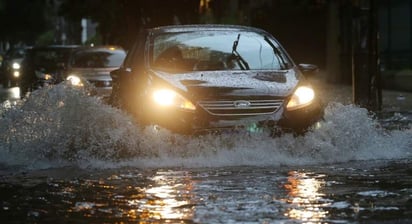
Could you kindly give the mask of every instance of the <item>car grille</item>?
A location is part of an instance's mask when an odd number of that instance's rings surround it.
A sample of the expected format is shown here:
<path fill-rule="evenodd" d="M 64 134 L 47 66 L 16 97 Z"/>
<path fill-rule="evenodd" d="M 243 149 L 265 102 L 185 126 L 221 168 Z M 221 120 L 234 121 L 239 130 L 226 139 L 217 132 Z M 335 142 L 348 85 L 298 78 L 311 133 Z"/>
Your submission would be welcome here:
<path fill-rule="evenodd" d="M 197 103 L 210 114 L 218 116 L 243 116 L 262 115 L 275 113 L 283 104 L 283 100 L 252 100 L 248 101 L 240 100 L 235 101 L 201 101 Z"/>

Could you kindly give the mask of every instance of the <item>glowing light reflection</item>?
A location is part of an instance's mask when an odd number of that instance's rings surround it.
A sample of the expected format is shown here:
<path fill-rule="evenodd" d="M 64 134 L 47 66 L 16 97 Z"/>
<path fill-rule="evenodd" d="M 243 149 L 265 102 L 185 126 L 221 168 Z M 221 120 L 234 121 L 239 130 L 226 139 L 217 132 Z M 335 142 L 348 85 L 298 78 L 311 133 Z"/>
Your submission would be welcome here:
<path fill-rule="evenodd" d="M 186 176 L 176 176 L 171 170 L 170 173 L 159 172 L 151 179 L 156 182 L 153 186 L 143 189 L 144 199 L 140 200 L 133 199 L 128 201 L 128 205 L 137 205 L 138 209 L 128 215 L 132 217 L 138 215 L 140 219 L 158 219 L 189 220 L 193 219 L 194 209 L 190 200 L 192 192 L 192 182 L 190 178 Z"/>
<path fill-rule="evenodd" d="M 289 191 L 287 201 L 291 205 L 289 210 L 285 214 L 285 216 L 301 221 L 308 222 L 322 222 L 327 216 L 328 212 L 322 209 L 330 204 L 323 199 L 325 195 L 321 192 L 325 182 L 322 178 L 325 176 L 317 174 L 315 179 L 312 175 L 308 173 L 295 171 L 289 172 L 288 183 L 283 186 Z"/>
<path fill-rule="evenodd" d="M 10 88 L 9 91 L 9 95 L 10 97 L 8 98 L 15 99 L 19 99 L 20 97 L 20 88 L 18 87 L 12 87 L 14 88 Z"/>

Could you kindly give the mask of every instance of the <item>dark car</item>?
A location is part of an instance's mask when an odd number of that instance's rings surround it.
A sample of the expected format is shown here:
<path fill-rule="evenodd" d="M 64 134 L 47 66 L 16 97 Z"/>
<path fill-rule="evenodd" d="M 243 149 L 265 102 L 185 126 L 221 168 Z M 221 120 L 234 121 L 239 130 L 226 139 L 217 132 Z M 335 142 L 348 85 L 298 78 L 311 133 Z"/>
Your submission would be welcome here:
<path fill-rule="evenodd" d="M 28 50 L 24 59 L 22 63 L 21 72 L 22 72 L 20 88 L 21 96 L 24 96 L 26 92 L 29 92 L 42 87 L 53 84 L 56 84 L 66 79 L 66 69 L 72 53 L 75 49 L 79 47 L 78 45 L 50 45 L 48 46 L 44 46 L 34 47 Z"/>
<path fill-rule="evenodd" d="M 121 68 L 112 72 L 113 86 L 111 102 L 135 116 L 140 124 L 153 124 L 181 133 L 201 133 L 205 131 L 255 127 L 265 127 L 275 130 L 291 130 L 299 133 L 305 131 L 322 116 L 322 108 L 314 90 L 302 73 L 313 73 L 318 67 L 309 64 L 296 65 L 274 37 L 266 31 L 251 27 L 227 25 L 182 25 L 159 27 L 146 30 L 139 35 L 134 46 L 129 52 Z"/>
<path fill-rule="evenodd" d="M 67 72 L 68 76 L 67 79 L 71 80 L 72 84 L 81 86 L 85 84 L 84 81 L 94 86 L 95 94 L 105 98 L 110 96 L 112 89 L 112 79 L 110 75 L 110 72 L 120 67 L 126 56 L 126 53 L 124 49 L 118 46 L 114 46 L 104 45 L 106 46 L 83 47 L 75 50 L 72 55 L 69 63 Z"/>
<path fill-rule="evenodd" d="M 18 47 L 16 48 L 12 48 L 6 52 L 2 63 L 0 69 L 0 76 L 3 87 L 10 87 L 17 86 L 20 81 L 21 71 L 21 64 L 26 53 L 27 49 L 26 47 Z"/>

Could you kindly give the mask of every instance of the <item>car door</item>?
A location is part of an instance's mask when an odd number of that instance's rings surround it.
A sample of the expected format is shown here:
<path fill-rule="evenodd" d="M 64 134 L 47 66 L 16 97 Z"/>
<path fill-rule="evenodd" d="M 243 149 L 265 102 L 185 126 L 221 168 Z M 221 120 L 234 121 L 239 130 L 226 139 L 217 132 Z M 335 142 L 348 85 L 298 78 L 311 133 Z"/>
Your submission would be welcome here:
<path fill-rule="evenodd" d="M 128 53 L 121 67 L 111 72 L 111 75 L 113 83 L 112 92 L 110 102 L 115 106 L 121 107 L 129 111 L 133 111 L 135 108 L 140 94 L 142 83 L 142 77 L 145 72 L 143 71 L 144 65 L 144 55 L 145 48 L 146 32 L 141 32 L 136 39 L 136 40 L 131 49 Z"/>

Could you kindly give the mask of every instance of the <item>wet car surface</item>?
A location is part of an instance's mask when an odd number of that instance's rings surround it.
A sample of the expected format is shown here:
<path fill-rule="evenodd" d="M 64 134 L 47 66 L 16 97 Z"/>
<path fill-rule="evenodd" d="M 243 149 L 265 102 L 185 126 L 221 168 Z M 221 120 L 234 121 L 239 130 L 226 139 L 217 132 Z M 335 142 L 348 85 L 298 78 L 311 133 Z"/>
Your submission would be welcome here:
<path fill-rule="evenodd" d="M 118 46 L 94 46 L 92 47 L 83 47 L 76 50 L 73 54 L 70 60 L 67 73 L 68 79 L 76 82 L 79 78 L 80 83 L 75 83 L 75 85 L 79 85 L 84 84 L 80 82 L 87 82 L 95 87 L 93 94 L 103 97 L 109 97 L 112 90 L 112 79 L 110 75 L 110 72 L 120 67 L 126 55 L 126 53 L 124 49 Z"/>
<path fill-rule="evenodd" d="M 208 25 L 192 25 L 153 28 L 141 33 L 121 68 L 112 72 L 113 86 L 111 102 L 133 115 L 142 124 L 155 124 L 180 133 L 189 133 L 238 128 L 268 127 L 274 130 L 279 127 L 299 132 L 306 130 L 321 117 L 322 111 L 319 99 L 309 82 L 305 78 L 302 71 L 313 72 L 316 66 L 296 65 L 272 35 L 260 29 L 240 26 Z"/>

